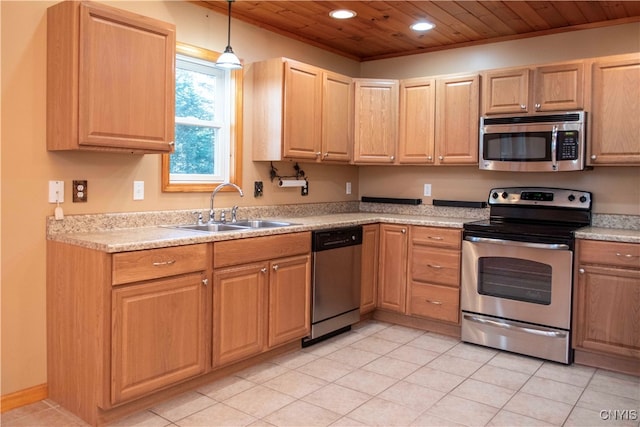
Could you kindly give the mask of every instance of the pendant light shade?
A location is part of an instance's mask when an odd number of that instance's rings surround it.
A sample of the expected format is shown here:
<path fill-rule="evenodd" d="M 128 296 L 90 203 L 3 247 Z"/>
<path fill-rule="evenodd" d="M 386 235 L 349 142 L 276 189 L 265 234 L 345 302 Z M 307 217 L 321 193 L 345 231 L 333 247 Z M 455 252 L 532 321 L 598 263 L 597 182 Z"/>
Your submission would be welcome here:
<path fill-rule="evenodd" d="M 215 65 L 218 67 L 228 69 L 239 69 L 243 67 L 239 59 L 235 54 L 230 44 L 231 13 L 231 4 L 234 0 L 228 0 L 228 32 L 227 45 L 224 52 L 217 60 Z"/>

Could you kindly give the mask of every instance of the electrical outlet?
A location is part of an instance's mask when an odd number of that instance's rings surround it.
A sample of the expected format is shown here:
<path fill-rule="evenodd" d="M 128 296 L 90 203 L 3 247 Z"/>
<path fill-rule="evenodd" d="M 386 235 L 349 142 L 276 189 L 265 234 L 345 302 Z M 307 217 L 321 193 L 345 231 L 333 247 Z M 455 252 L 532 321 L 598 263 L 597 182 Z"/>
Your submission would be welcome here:
<path fill-rule="evenodd" d="M 307 180 L 306 183 L 302 188 L 301 186 L 301 195 L 304 196 L 308 196 L 309 192 L 309 184 Z"/>
<path fill-rule="evenodd" d="M 422 195 L 429 197 L 427 196 L 431 196 L 431 184 L 424 184 L 424 194 Z"/>
<path fill-rule="evenodd" d="M 352 191 L 351 182 L 346 182 L 346 194 L 349 195 L 353 192 Z"/>
<path fill-rule="evenodd" d="M 133 184 L 133 200 L 144 200 L 144 181 L 134 181 Z"/>
<path fill-rule="evenodd" d="M 254 184 L 254 197 L 261 197 L 263 194 L 263 182 L 261 181 L 255 181 Z"/>
<path fill-rule="evenodd" d="M 74 203 L 81 202 L 87 202 L 88 195 L 87 182 L 86 180 L 72 180 L 72 193 L 73 197 L 72 200 Z"/>

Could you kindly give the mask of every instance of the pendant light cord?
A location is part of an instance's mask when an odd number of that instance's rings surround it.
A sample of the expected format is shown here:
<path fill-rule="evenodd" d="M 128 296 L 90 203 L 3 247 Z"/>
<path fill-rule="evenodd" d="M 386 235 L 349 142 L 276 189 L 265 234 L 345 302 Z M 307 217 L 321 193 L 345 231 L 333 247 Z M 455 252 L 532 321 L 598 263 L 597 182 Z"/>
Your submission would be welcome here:
<path fill-rule="evenodd" d="M 228 0 L 228 39 L 227 48 L 230 48 L 230 37 L 231 19 L 231 4 L 233 0 Z"/>

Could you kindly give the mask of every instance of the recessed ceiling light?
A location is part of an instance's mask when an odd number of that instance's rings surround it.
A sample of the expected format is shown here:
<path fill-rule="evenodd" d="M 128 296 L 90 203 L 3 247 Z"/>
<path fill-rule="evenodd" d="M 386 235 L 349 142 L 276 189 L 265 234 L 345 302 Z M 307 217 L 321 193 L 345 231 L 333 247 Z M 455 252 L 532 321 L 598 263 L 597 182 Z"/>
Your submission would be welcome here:
<path fill-rule="evenodd" d="M 329 14 L 332 18 L 339 19 L 347 19 L 355 17 L 357 15 L 355 11 L 350 10 L 346 9 L 338 9 L 330 12 Z"/>
<path fill-rule="evenodd" d="M 411 29 L 415 31 L 427 31 L 433 29 L 436 25 L 426 21 L 421 21 L 415 23 L 410 26 Z"/>

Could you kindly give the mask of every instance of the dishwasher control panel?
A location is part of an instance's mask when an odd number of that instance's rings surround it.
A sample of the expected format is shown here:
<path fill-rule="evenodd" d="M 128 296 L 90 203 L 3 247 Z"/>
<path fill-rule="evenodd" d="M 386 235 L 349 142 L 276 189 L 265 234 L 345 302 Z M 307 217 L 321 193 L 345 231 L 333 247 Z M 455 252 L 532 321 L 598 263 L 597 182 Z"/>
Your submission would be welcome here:
<path fill-rule="evenodd" d="M 357 226 L 355 227 L 351 227 L 331 229 L 315 231 L 312 234 L 312 248 L 313 252 L 316 252 L 333 249 L 337 248 L 362 244 L 362 226 Z"/>

